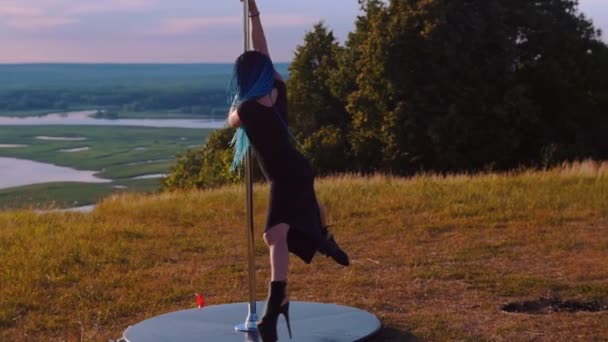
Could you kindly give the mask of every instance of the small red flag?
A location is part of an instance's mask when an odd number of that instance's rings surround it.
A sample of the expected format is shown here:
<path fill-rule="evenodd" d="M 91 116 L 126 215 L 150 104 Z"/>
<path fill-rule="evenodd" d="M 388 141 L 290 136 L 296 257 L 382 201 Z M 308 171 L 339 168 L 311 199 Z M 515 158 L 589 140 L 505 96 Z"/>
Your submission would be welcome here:
<path fill-rule="evenodd" d="M 204 298 L 201 294 L 197 293 L 195 294 L 196 298 L 196 302 L 197 304 L 199 309 L 204 307 L 205 306 L 205 302 Z"/>

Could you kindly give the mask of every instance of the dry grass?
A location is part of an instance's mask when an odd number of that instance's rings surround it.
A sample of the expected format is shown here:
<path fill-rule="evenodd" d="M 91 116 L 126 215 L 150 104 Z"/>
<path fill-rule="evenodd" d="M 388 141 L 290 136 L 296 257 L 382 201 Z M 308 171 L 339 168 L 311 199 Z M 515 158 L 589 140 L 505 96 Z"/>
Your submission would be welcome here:
<path fill-rule="evenodd" d="M 608 162 L 601 162 L 590 160 L 586 160 L 578 162 L 570 163 L 565 163 L 560 167 L 553 169 L 552 172 L 567 176 L 597 177 L 608 177 Z"/>
<path fill-rule="evenodd" d="M 309 266 L 293 258 L 290 273 L 290 293 L 293 300 L 332 302 L 360 307 L 378 315 L 386 326 L 377 341 L 434 340 L 584 341 L 608 339 L 608 313 L 529 315 L 502 313 L 500 306 L 509 302 L 550 296 L 608 302 L 608 165 L 587 162 L 547 171 L 467 176 L 419 176 L 410 179 L 344 176 L 320 180 L 317 185 L 320 199 L 327 204 L 337 237 L 350 253 L 354 264 L 344 270 L 322 257 Z M 133 195 L 108 199 L 92 214 L 57 213 L 41 215 L 26 211 L 0 213 L 0 341 L 103 341 L 119 337 L 127 326 L 157 314 L 193 307 L 195 291 L 204 293 L 209 304 L 246 301 L 246 236 L 244 228 L 244 197 L 239 186 L 210 191 L 149 196 Z M 257 296 L 264 299 L 268 271 L 266 250 L 259 238 L 256 243 L 258 275 Z M 263 227 L 268 188 L 257 186 L 255 191 L 257 228 Z"/>

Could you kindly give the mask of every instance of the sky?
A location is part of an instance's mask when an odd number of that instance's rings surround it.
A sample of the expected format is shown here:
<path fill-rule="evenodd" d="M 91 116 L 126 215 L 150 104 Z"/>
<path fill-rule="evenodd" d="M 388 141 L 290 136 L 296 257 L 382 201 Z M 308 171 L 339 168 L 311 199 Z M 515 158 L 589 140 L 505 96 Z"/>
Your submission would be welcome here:
<path fill-rule="evenodd" d="M 242 6 L 240 0 L 0 0 L 0 63 L 65 62 L 170 63 L 231 62 L 242 50 Z M 341 42 L 354 27 L 354 22 L 359 10 L 357 0 L 258 0 L 273 59 L 278 62 L 291 61 L 296 46 L 302 43 L 303 36 L 317 22 L 324 21 Z M 605 32 L 604 40 L 608 42 L 608 0 L 580 0 L 581 10 L 600 28 Z"/>

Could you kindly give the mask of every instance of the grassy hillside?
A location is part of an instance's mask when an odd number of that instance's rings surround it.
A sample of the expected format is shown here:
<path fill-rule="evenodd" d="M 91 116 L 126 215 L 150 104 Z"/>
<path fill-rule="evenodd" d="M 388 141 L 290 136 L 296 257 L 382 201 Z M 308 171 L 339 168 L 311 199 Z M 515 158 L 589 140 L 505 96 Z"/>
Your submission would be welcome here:
<path fill-rule="evenodd" d="M 337 177 L 320 180 L 317 185 L 320 199 L 329 207 L 335 234 L 354 259 L 351 268 L 342 268 L 319 256 L 311 266 L 292 257 L 289 288 L 292 300 L 331 302 L 360 307 L 378 315 L 386 326 L 378 341 L 405 341 L 414 336 L 426 340 L 505 340 L 588 341 L 608 338 L 608 313 L 506 314 L 500 308 L 509 302 L 547 297 L 608 302 L 608 165 L 587 164 L 544 172 L 523 172 L 517 174 L 437 177 L 423 176 L 407 179 L 384 177 Z M 229 187 L 211 191 L 152 195 L 125 195 L 107 199 L 92 214 L 12 212 L 0 212 L 0 341 L 64 340 L 102 341 L 120 336 L 126 326 L 161 313 L 194 307 L 194 292 L 203 292 L 209 304 L 246 301 L 246 240 L 243 187 Z M 256 245 L 258 271 L 257 294 L 260 299 L 266 295 L 265 281 L 269 276 L 267 251 L 258 237 Z M 257 185 L 255 196 L 256 223 L 259 232 L 264 221 L 268 187 Z"/>

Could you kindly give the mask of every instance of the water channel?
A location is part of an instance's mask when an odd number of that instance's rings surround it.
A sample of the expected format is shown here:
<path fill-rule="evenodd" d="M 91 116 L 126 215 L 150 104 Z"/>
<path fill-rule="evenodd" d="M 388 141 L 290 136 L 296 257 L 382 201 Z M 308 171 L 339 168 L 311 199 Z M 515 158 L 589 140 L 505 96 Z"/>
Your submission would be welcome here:
<path fill-rule="evenodd" d="M 1 172 L 0 183 L 0 189 L 36 184 L 55 182 L 75 182 L 98 183 L 109 183 L 113 181 L 94 176 L 99 171 L 85 171 L 27 160 L 21 159 L 0 157 L 0 168 Z"/>
<path fill-rule="evenodd" d="M 42 116 L 20 117 L 0 117 L 0 126 L 27 126 L 50 125 L 96 126 L 132 126 L 145 127 L 168 128 L 196 128 L 205 129 L 203 128 L 214 129 L 221 128 L 226 126 L 226 121 L 222 120 L 206 118 L 196 119 L 112 119 L 98 118 L 92 117 L 97 111 L 78 111 L 80 112 L 58 113 L 50 114 Z"/>

